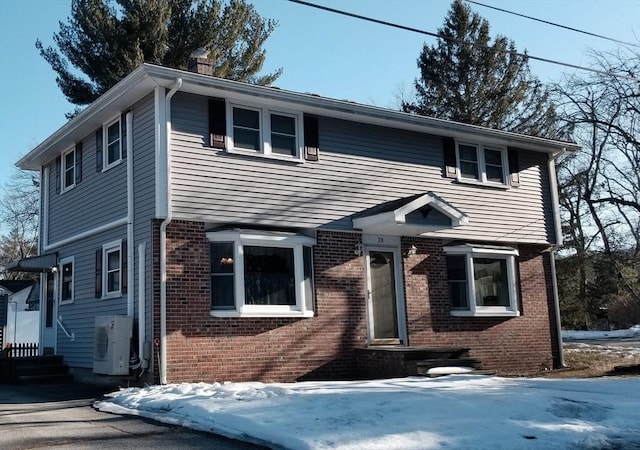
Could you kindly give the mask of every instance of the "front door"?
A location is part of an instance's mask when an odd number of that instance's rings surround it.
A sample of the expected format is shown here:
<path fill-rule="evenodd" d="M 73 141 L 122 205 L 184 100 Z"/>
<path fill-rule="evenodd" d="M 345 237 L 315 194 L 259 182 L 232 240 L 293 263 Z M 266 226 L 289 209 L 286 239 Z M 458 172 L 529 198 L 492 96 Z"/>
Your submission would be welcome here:
<path fill-rule="evenodd" d="M 404 328 L 404 314 L 401 271 L 398 265 L 399 257 L 399 251 L 393 248 L 377 247 L 367 247 L 365 256 L 367 268 L 367 288 L 369 323 L 369 342 L 374 345 L 399 345 L 406 343 Z"/>
<path fill-rule="evenodd" d="M 44 300 L 42 304 L 41 318 L 42 322 L 41 326 L 42 332 L 41 354 L 54 354 L 56 350 L 56 333 L 57 327 L 56 312 L 56 295 L 57 289 L 56 276 L 56 272 L 49 272 L 44 274 Z"/>

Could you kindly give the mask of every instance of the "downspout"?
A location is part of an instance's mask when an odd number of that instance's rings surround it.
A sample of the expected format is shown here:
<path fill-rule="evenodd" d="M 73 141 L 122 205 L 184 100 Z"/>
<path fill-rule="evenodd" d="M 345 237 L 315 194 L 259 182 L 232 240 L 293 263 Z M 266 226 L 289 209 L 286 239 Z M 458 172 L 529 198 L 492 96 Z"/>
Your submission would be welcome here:
<path fill-rule="evenodd" d="M 134 304 L 134 294 L 132 288 L 134 284 L 134 193 L 133 182 L 134 178 L 133 163 L 133 115 L 131 111 L 126 114 L 126 124 L 127 134 L 126 138 L 127 152 L 127 280 L 130 285 L 127 290 L 127 316 L 133 316 Z"/>
<path fill-rule="evenodd" d="M 141 242 L 138 247 L 138 299 L 138 315 L 139 319 L 138 324 L 138 354 L 141 360 L 141 369 L 146 370 L 149 366 L 149 351 L 145 351 L 146 331 L 146 290 L 145 281 L 146 259 L 146 242 Z"/>
<path fill-rule="evenodd" d="M 167 211 L 166 216 L 160 226 L 160 333 L 160 357 L 159 366 L 160 384 L 167 384 L 166 369 L 166 356 L 167 352 L 166 347 L 167 336 L 166 315 L 166 296 L 167 266 L 166 231 L 168 226 L 172 219 L 171 190 L 171 108 L 171 99 L 175 93 L 179 90 L 182 84 L 182 78 L 177 78 L 172 88 L 165 98 L 165 105 L 166 125 L 165 129 L 166 135 L 165 141 L 166 147 L 166 184 L 167 192 L 166 196 L 167 204 Z"/>
<path fill-rule="evenodd" d="M 550 258 L 550 266 L 552 281 L 552 285 L 556 324 L 557 340 L 557 344 L 559 359 L 558 361 L 560 369 L 566 367 L 563 353 L 562 330 L 557 280 L 555 258 L 555 248 L 559 247 L 563 243 L 558 192 L 557 176 L 555 166 L 555 160 L 567 151 L 564 149 L 556 154 L 549 154 L 548 161 L 548 170 L 550 182 L 551 200 L 552 200 L 554 224 L 555 236 L 556 236 L 554 248 L 551 248 L 549 252 Z"/>

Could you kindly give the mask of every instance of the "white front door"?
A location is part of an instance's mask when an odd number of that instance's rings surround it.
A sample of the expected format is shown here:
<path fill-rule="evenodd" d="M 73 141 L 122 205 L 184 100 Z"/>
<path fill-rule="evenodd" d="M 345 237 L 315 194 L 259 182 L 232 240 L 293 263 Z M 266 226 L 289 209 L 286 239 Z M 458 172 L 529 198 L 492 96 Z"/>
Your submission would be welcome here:
<path fill-rule="evenodd" d="M 406 332 L 404 314 L 404 301 L 402 281 L 401 259 L 399 248 L 394 247 L 366 246 L 365 251 L 367 287 L 367 300 L 369 335 L 369 342 L 373 345 L 406 345 Z"/>
<path fill-rule="evenodd" d="M 56 350 L 57 314 L 57 272 L 49 272 L 44 274 L 43 291 L 41 297 L 41 323 L 42 337 L 40 345 L 40 354 L 55 354 Z"/>

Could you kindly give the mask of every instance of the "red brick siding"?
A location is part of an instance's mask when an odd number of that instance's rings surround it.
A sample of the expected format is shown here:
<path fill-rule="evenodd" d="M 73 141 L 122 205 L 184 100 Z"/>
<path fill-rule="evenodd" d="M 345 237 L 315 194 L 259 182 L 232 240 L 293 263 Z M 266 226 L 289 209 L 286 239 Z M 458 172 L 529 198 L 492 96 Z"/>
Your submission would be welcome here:
<path fill-rule="evenodd" d="M 416 256 L 404 258 L 405 289 L 409 345 L 413 346 L 470 348 L 470 355 L 482 360 L 484 368 L 497 370 L 502 373 L 528 373 L 551 368 L 558 357 L 556 348 L 553 344 L 555 337 L 555 320 L 550 271 L 549 255 L 543 252 L 546 247 L 520 245 L 516 264 L 520 279 L 518 288 L 521 316 L 512 318 L 490 318 L 452 317 L 449 312 L 449 297 L 446 273 L 446 261 L 441 241 L 428 239 L 404 238 L 402 242 L 404 255 L 412 244 L 418 248 Z"/>
<path fill-rule="evenodd" d="M 317 246 L 314 250 L 314 265 L 316 300 L 316 313 L 314 318 L 215 318 L 210 316 L 209 247 L 202 223 L 173 221 L 167 229 L 167 382 L 198 381 L 231 381 L 265 380 L 292 381 L 306 377 L 319 378 L 347 378 L 353 376 L 353 347 L 366 345 L 365 311 L 362 292 L 363 268 L 359 258 L 353 252 L 354 245 L 359 241 L 359 235 L 342 233 L 319 233 Z"/>
<path fill-rule="evenodd" d="M 367 346 L 366 311 L 364 289 L 364 258 L 354 254 L 354 246 L 362 241 L 358 233 L 318 231 L 314 253 L 315 317 L 303 319 L 291 318 L 215 318 L 210 315 L 209 247 L 202 222 L 173 221 L 167 231 L 167 381 L 290 381 L 304 379 L 349 378 L 357 374 L 353 349 Z M 518 264 L 521 277 L 520 287 L 522 316 L 515 318 L 463 318 L 450 316 L 445 260 L 440 240 L 409 238 L 402 240 L 402 255 L 413 243 L 418 249 L 416 256 L 403 258 L 409 344 L 413 346 L 444 347 L 451 346 L 471 348 L 470 355 L 482 359 L 485 367 L 505 373 L 530 372 L 551 366 L 554 357 L 550 322 L 553 312 L 548 255 L 541 253 L 542 248 L 521 246 Z M 154 334 L 159 337 L 159 223 L 154 223 Z"/>

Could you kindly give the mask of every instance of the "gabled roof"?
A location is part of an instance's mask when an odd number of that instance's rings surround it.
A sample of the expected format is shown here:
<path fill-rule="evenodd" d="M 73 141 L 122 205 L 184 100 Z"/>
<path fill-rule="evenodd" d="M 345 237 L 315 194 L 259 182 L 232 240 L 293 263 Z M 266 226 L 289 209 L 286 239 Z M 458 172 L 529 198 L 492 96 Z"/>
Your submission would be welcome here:
<path fill-rule="evenodd" d="M 379 234 L 401 236 L 419 235 L 433 231 L 460 226 L 468 223 L 468 217 L 461 211 L 432 192 L 422 193 L 408 197 L 383 203 L 354 216 L 352 220 L 354 228 L 362 230 L 365 234 Z"/>
<path fill-rule="evenodd" d="M 64 125 L 17 162 L 19 168 L 36 170 L 62 152 L 94 131 L 104 123 L 154 91 L 156 87 L 171 88 L 178 78 L 183 81 L 179 91 L 214 97 L 227 97 L 242 101 L 263 101 L 307 113 L 400 129 L 445 136 L 479 140 L 489 144 L 509 145 L 540 152 L 551 153 L 579 149 L 576 144 L 519 134 L 406 113 L 399 111 L 342 100 L 337 100 L 306 93 L 300 93 L 276 88 L 248 84 L 145 63 L 138 67 L 74 118 Z"/>

